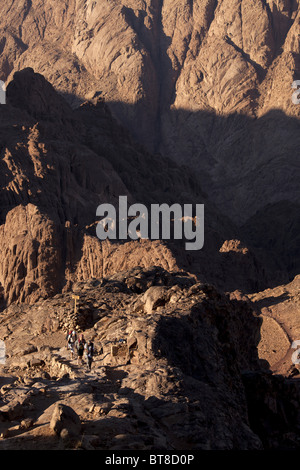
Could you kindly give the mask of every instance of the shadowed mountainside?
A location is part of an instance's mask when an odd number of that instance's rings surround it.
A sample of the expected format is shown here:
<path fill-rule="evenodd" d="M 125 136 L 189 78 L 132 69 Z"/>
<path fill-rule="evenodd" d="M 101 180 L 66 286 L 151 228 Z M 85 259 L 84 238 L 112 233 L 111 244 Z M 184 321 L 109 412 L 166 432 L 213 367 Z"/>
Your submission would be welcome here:
<path fill-rule="evenodd" d="M 280 263 L 274 263 L 273 254 L 266 246 L 263 265 L 251 247 L 251 236 L 246 243 L 240 237 L 239 229 L 211 203 L 188 167 L 182 167 L 160 155 L 152 155 L 134 142 L 125 130 L 115 122 L 103 100 L 93 99 L 72 110 L 66 102 L 41 75 L 34 73 L 31 68 L 17 73 L 7 89 L 8 104 L 0 109 L 1 124 L 2 187 L 1 196 L 1 233 L 4 258 L 1 279 L 5 301 L 36 299 L 41 295 L 51 295 L 64 288 L 69 288 L 76 279 L 100 276 L 143 263 L 148 266 L 158 264 L 170 269 L 179 267 L 195 274 L 204 281 L 212 282 L 221 289 L 254 292 L 289 279 L 290 273 L 282 257 Z M 100 203 L 109 202 L 117 205 L 119 195 L 127 195 L 129 204 L 139 202 L 148 206 L 153 203 L 205 204 L 205 248 L 197 252 L 185 251 L 183 242 L 172 240 L 168 242 L 143 240 L 121 243 L 100 242 L 95 235 L 96 209 Z M 287 245 L 286 259 L 292 256 Z"/>
<path fill-rule="evenodd" d="M 43 75 L 59 92 L 64 94 L 73 107 L 96 95 L 104 97 L 114 115 L 130 133 L 152 153 L 157 152 L 191 168 L 200 185 L 220 211 L 238 224 L 243 224 L 258 211 L 262 211 L 268 205 L 287 201 L 298 205 L 300 201 L 298 160 L 300 107 L 292 103 L 292 82 L 300 78 L 299 33 L 300 17 L 299 2 L 295 0 L 196 0 L 119 0 L 113 1 L 65 0 L 56 5 L 50 0 L 10 0 L 0 5 L 0 29 L 2 33 L 0 71 L 0 78 L 10 81 L 15 71 L 29 66 Z"/>
<path fill-rule="evenodd" d="M 9 0 L 0 4 L 0 78 L 7 82 L 7 105 L 0 107 L 0 286 L 1 292 L 0 336 L 7 348 L 6 363 L 1 369 L 0 448 L 169 449 L 297 449 L 299 445 L 299 368 L 293 361 L 292 342 L 298 339 L 299 275 L 299 125 L 300 107 L 292 103 L 292 82 L 300 77 L 300 8 L 298 0 L 97 0 Z M 96 208 L 105 201 L 117 206 L 119 195 L 127 195 L 129 203 L 205 204 L 205 245 L 199 252 L 187 252 L 180 240 L 100 241 L 96 236 Z M 70 327 L 94 340 L 98 349 L 93 371 L 86 371 L 71 360 L 64 341 Z M 81 429 L 67 426 L 59 433 L 59 411 L 67 398 Z M 74 311 L 73 294 L 80 296 L 78 310 Z M 125 344 L 125 353 L 118 355 L 116 348 Z"/>
<path fill-rule="evenodd" d="M 254 305 L 265 302 L 272 292 L 264 292 L 265 299 L 253 296 L 254 304 L 238 291 L 227 295 L 218 291 L 212 286 L 198 282 L 191 274 L 181 271 L 170 272 L 159 267 L 147 268 L 138 267 L 99 279 L 92 279 L 74 283 L 72 291 L 28 305 L 11 305 L 0 314 L 0 336 L 5 339 L 7 359 L 1 370 L 0 431 L 0 450 L 21 449 L 149 450 L 163 451 L 297 449 L 299 444 L 299 379 L 294 379 L 282 361 L 282 375 L 273 375 L 269 368 L 274 358 L 265 352 L 266 330 L 262 326 L 266 317 L 254 312 Z M 78 333 L 83 332 L 86 340 L 93 340 L 96 352 L 91 370 L 71 356 L 66 346 L 66 331 L 75 326 Z M 67 409 L 62 417 L 57 416 L 57 406 L 67 405 L 77 417 L 77 427 L 68 417 Z M 288 295 L 296 308 L 296 303 L 292 297 L 297 285 L 288 286 Z M 75 313 L 72 298 L 73 293 L 81 296 Z M 296 324 L 289 321 L 290 333 L 295 334 Z M 277 349 L 279 339 L 270 346 Z M 274 296 L 282 295 L 279 288 Z"/>

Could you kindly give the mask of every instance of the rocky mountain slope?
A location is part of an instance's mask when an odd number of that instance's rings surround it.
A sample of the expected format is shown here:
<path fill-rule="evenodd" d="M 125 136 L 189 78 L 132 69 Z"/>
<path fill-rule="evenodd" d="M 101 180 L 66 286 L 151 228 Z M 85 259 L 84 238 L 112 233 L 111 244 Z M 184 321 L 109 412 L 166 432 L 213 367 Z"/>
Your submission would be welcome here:
<path fill-rule="evenodd" d="M 82 281 L 73 286 L 73 292 L 80 295 L 78 308 L 75 313 L 71 293 L 62 294 L 28 307 L 12 305 L 0 315 L 0 336 L 5 339 L 7 360 L 1 368 L 0 449 L 64 449 L 81 448 L 89 450 L 183 450 L 297 448 L 300 437 L 297 422 L 299 411 L 299 387 L 289 379 L 271 375 L 265 358 L 258 356 L 257 351 L 260 336 L 261 318 L 255 313 L 249 299 L 237 293 L 226 296 L 211 286 L 200 283 L 189 274 L 181 271 L 170 273 L 161 268 L 142 269 L 138 268 L 98 280 Z M 66 332 L 74 326 L 85 335 L 86 340 L 93 340 L 97 353 L 90 372 L 85 364 L 79 366 L 66 347 Z"/>
<path fill-rule="evenodd" d="M 0 6 L 1 51 L 0 78 L 10 81 L 15 71 L 29 66 L 43 75 L 74 106 L 96 93 L 104 97 L 114 114 L 133 136 L 153 153 L 157 151 L 192 168 L 194 176 L 223 214 L 250 230 L 256 213 L 265 214 L 256 220 L 262 224 L 266 213 L 280 245 L 285 245 L 284 259 L 293 256 L 276 225 L 276 207 L 287 201 L 294 205 L 298 224 L 300 194 L 298 185 L 299 167 L 297 159 L 299 143 L 299 107 L 292 102 L 292 82 L 299 79 L 299 2 L 295 0 L 192 0 L 119 0 L 114 2 L 85 0 L 68 0 L 55 4 L 49 0 L 9 0 Z M 291 244 L 299 243 L 299 238 L 295 234 Z M 291 278 L 298 273 L 293 268 L 289 271 Z M 272 264 L 272 252 L 267 260 Z M 289 270 L 289 261 L 283 265 Z M 281 221 L 285 224 L 284 210 Z"/>
<path fill-rule="evenodd" d="M 299 369 L 293 362 L 292 342 L 298 340 L 299 274 L 299 106 L 292 103 L 292 81 L 299 79 L 299 3 L 295 0 L 142 0 L 62 0 L 9 0 L 0 4 L 0 78 L 7 83 L 7 105 L 0 105 L 0 339 L 5 342 L 7 357 L 1 369 L 0 448 L 171 449 L 289 449 L 299 447 Z M 118 204 L 119 195 L 127 195 L 129 203 L 205 204 L 205 245 L 199 252 L 187 252 L 179 240 L 100 241 L 96 236 L 96 208 L 103 202 Z M 91 372 L 71 361 L 65 345 L 66 332 L 71 326 L 95 341 L 98 352 Z M 78 313 L 74 313 L 73 293 L 80 296 Z"/>
<path fill-rule="evenodd" d="M 40 74 L 35 74 L 31 68 L 16 73 L 7 90 L 7 105 L 0 107 L 1 163 L 1 189 L 0 234 L 3 260 L 0 270 L 0 279 L 4 306 L 14 302 L 32 302 L 70 288 L 74 281 L 102 276 L 139 265 L 146 266 L 159 265 L 167 269 L 187 269 L 204 281 L 208 281 L 225 290 L 239 289 L 255 293 L 276 281 L 285 279 L 285 271 L 268 270 L 268 263 L 261 264 L 254 252 L 237 239 L 238 231 L 229 219 L 222 216 L 193 179 L 191 171 L 162 156 L 152 155 L 134 143 L 124 129 L 117 124 L 103 101 L 96 98 L 86 102 L 74 111 L 67 103 Z M 192 253 L 186 252 L 183 241 L 142 240 L 123 242 L 100 241 L 96 235 L 96 210 L 99 204 L 109 202 L 117 206 L 119 195 L 127 195 L 129 204 L 135 202 L 144 203 L 148 208 L 151 203 L 180 203 L 205 204 L 205 249 Z"/>
<path fill-rule="evenodd" d="M 299 107 L 292 102 L 292 83 L 299 78 L 299 5 L 297 0 L 198 1 L 180 0 L 115 1 L 66 0 L 57 5 L 49 1 L 11 0 L 0 5 L 1 53 L 0 78 L 9 82 L 15 72 L 29 66 L 42 75 L 75 106 L 96 94 L 104 97 L 113 113 L 135 138 L 153 152 L 159 151 L 164 155 L 191 167 L 194 177 L 223 214 L 246 228 L 246 232 L 257 232 L 247 243 L 263 244 L 268 263 L 272 265 L 274 256 L 281 256 L 283 268 L 288 271 L 291 280 L 298 273 L 299 263 L 292 267 L 290 260 L 293 256 L 292 246 L 299 244 L 298 231 L 294 230 L 289 244 L 277 225 L 299 224 L 299 197 L 297 150 L 299 146 Z M 266 217 L 281 250 L 271 241 L 266 245 L 259 229 Z M 295 208 L 286 221 L 285 207 L 286 201 Z"/>

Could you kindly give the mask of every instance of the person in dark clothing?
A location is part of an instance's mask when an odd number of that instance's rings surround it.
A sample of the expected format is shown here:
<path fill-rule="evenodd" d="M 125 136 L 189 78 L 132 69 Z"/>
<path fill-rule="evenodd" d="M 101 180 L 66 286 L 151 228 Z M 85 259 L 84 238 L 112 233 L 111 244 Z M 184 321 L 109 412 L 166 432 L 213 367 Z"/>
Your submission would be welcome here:
<path fill-rule="evenodd" d="M 83 355 L 84 351 L 86 342 L 82 333 L 79 338 L 76 342 L 77 358 L 77 360 L 78 366 L 80 362 L 82 365 Z"/>
<path fill-rule="evenodd" d="M 87 359 L 88 369 L 91 370 L 92 362 L 93 362 L 94 352 L 94 345 L 92 341 L 90 339 L 86 345 L 86 353 Z"/>

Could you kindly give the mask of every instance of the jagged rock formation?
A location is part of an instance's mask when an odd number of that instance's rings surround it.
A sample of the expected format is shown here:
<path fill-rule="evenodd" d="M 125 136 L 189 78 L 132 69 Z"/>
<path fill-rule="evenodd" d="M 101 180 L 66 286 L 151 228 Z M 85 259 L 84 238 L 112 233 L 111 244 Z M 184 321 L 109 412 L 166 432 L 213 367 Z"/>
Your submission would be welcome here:
<path fill-rule="evenodd" d="M 0 336 L 7 345 L 8 360 L 2 375 L 0 419 L 1 448 L 32 448 L 38 441 L 43 448 L 130 449 L 224 449 L 297 448 L 299 439 L 299 410 L 298 367 L 292 366 L 291 342 L 298 339 L 299 326 L 297 321 L 299 257 L 299 179 L 298 160 L 300 107 L 292 103 L 292 82 L 299 78 L 299 2 L 295 0 L 194 0 L 119 0 L 115 1 L 65 0 L 61 2 L 10 0 L 0 5 L 0 79 L 7 81 L 7 106 L 0 106 L 0 289 L 1 299 Z M 187 253 L 179 241 L 140 240 L 121 243 L 100 242 L 95 235 L 97 205 L 104 202 L 117 203 L 119 195 L 126 195 L 130 203 L 205 203 L 205 248 L 198 253 Z M 64 346 L 66 331 L 74 325 L 99 345 L 99 355 L 89 376 L 70 362 Z M 67 425 L 55 434 L 55 405 L 60 411 L 66 397 L 84 424 L 80 439 Z M 72 293 L 80 295 L 80 309 L 74 313 Z"/>
<path fill-rule="evenodd" d="M 249 427 L 247 404 L 241 375 L 243 370 L 260 370 L 259 361 L 256 355 L 257 337 L 260 321 L 253 313 L 246 302 L 238 303 L 217 292 L 213 287 L 199 283 L 189 274 L 181 272 L 168 273 L 162 269 L 145 270 L 140 268 L 91 282 L 81 282 L 74 286 L 74 293 L 81 293 L 77 316 L 71 320 L 79 331 L 84 331 L 86 339 L 92 339 L 98 352 L 91 373 L 83 366 L 77 366 L 76 359 L 72 361 L 66 348 L 66 334 L 71 324 L 66 322 L 73 306 L 71 294 L 63 294 L 49 300 L 36 302 L 32 307 L 12 306 L 1 314 L 0 335 L 5 339 L 7 358 L 2 374 L 10 384 L 1 387 L 0 428 L 4 438 L 0 443 L 1 449 L 18 448 L 32 448 L 33 438 L 36 448 L 56 448 L 60 445 L 67 445 L 62 430 L 67 424 L 62 423 L 60 417 L 64 403 L 75 410 L 76 425 L 75 442 L 79 443 L 77 414 L 80 418 L 85 439 L 93 449 L 261 449 L 260 439 Z M 127 353 L 123 357 L 118 345 L 120 340 L 126 341 Z M 31 427 L 24 429 L 20 423 L 31 418 Z M 155 302 L 148 302 L 153 294 L 156 289 Z M 24 406 L 16 408 L 17 401 Z"/>
<path fill-rule="evenodd" d="M 299 175 L 297 163 L 299 142 L 299 121 L 300 107 L 292 103 L 292 81 L 300 79 L 299 54 L 299 3 L 295 0 L 246 0 L 191 1 L 187 0 L 119 0 L 115 2 L 82 0 L 78 1 L 66 0 L 55 6 L 45 0 L 37 4 L 23 0 L 2 3 L 0 9 L 1 49 L 0 78 L 10 81 L 14 72 L 29 66 L 45 76 L 47 80 L 75 106 L 93 96 L 103 96 L 114 114 L 136 139 L 143 143 L 152 153 L 156 151 L 190 167 L 211 201 L 217 205 L 221 212 L 239 224 L 245 224 L 246 232 L 252 230 L 253 218 L 258 210 L 265 215 L 256 222 L 263 223 L 266 215 L 281 246 L 285 243 L 282 234 L 275 226 L 277 204 L 292 203 L 299 215 Z M 299 268 L 291 269 L 289 260 L 293 255 L 292 250 L 286 247 L 282 263 L 291 280 Z M 273 264 L 272 248 L 264 251 L 269 265 Z M 297 236 L 292 237 L 291 244 L 297 244 Z M 283 213 L 280 224 L 284 224 L 286 219 Z M 263 243 L 264 236 L 253 242 Z"/>
<path fill-rule="evenodd" d="M 25 206 L 20 205 L 10 211 L 7 215 L 5 224 L 1 225 L 0 229 L 1 251 L 1 273 L 0 277 L 3 290 L 2 294 L 6 303 L 9 304 L 15 301 L 23 302 L 30 298 L 32 303 L 41 296 L 50 296 L 55 294 L 60 287 L 58 274 L 62 271 L 62 260 L 59 252 L 57 248 L 60 243 L 60 237 L 53 221 L 40 212 L 38 208 L 31 204 Z"/>
<path fill-rule="evenodd" d="M 187 269 L 204 281 L 208 281 L 223 289 L 230 290 L 241 289 L 248 292 L 255 292 L 268 286 L 276 277 L 274 270 L 268 271 L 267 262 L 263 266 L 253 251 L 234 249 L 228 239 L 236 240 L 237 232 L 233 224 L 226 218 L 221 216 L 192 177 L 191 172 L 160 156 L 154 156 L 134 144 L 124 129 L 117 124 L 102 100 L 91 100 L 74 111 L 43 77 L 29 69 L 16 73 L 7 90 L 7 105 L 0 108 L 0 125 L 2 166 L 0 199 L 1 203 L 0 219 L 2 223 L 0 233 L 3 261 L 0 272 L 1 293 L 4 304 L 8 305 L 12 302 L 35 302 L 38 298 L 45 297 L 70 288 L 77 280 L 98 277 L 140 265 L 145 266 L 159 265 L 171 271 L 178 268 Z M 96 236 L 96 209 L 100 203 L 109 202 L 118 207 L 119 195 L 127 195 L 129 204 L 139 202 L 148 206 L 152 203 L 205 203 L 205 248 L 195 253 L 186 252 L 183 242 L 141 240 L 123 243 L 101 242 Z M 284 269 L 278 277 L 285 280 Z"/>
<path fill-rule="evenodd" d="M 145 254 L 149 249 L 141 250 L 136 242 L 131 250 L 127 245 L 123 250 L 128 255 L 123 260 L 116 254 L 115 261 L 108 259 L 118 248 L 108 242 L 101 244 L 97 238 L 95 229 L 96 211 L 99 204 L 105 202 L 118 203 L 118 195 L 127 195 L 130 202 L 135 201 L 124 183 L 124 169 L 118 174 L 109 160 L 111 155 L 121 154 L 128 162 L 128 172 L 131 159 L 135 159 L 135 170 L 146 170 L 151 156 L 143 158 L 144 154 L 133 146 L 124 132 L 117 136 L 118 128 L 102 103 L 98 107 L 88 104 L 74 113 L 64 100 L 54 90 L 42 76 L 34 74 L 31 69 L 17 74 L 7 90 L 9 104 L 1 109 L 2 128 L 2 146 L 1 236 L 3 259 L 0 279 L 4 301 L 9 304 L 13 301 L 35 300 L 42 296 L 54 295 L 73 279 L 101 276 L 110 270 L 119 269 L 121 262 L 136 266 L 143 257 L 146 264 L 164 263 L 171 269 L 177 264 L 169 249 L 158 245 L 159 255 Z M 93 145 L 89 144 L 88 129 L 83 122 L 87 115 L 92 119 L 94 114 L 98 119 L 98 123 L 103 123 Z M 168 165 L 161 162 L 162 176 L 168 172 Z M 174 167 L 174 177 L 180 171 Z M 129 261 L 135 250 L 134 261 Z M 152 252 L 156 253 L 154 244 Z M 173 177 L 168 173 L 168 179 Z"/>
<path fill-rule="evenodd" d="M 290 373 L 296 368 L 293 372 L 297 372 L 298 364 L 294 364 L 293 356 L 299 345 L 294 349 L 291 348 L 292 343 L 299 340 L 300 336 L 300 325 L 298 315 L 300 298 L 299 294 L 300 276 L 296 276 L 292 282 L 286 285 L 263 291 L 249 296 L 254 305 L 256 310 L 260 315 L 263 320 L 261 332 L 261 349 L 260 354 L 268 361 L 274 372 L 284 375 Z"/>
<path fill-rule="evenodd" d="M 260 340 L 261 317 L 254 310 L 255 304 L 238 292 L 227 295 L 221 294 L 212 286 L 200 283 L 190 274 L 180 271 L 168 272 L 160 267 L 149 269 L 137 268 L 100 279 L 79 282 L 73 286 L 73 293 L 81 296 L 75 313 L 72 291 L 28 306 L 12 305 L 0 315 L 0 337 L 5 340 L 7 359 L 2 367 L 0 415 L 1 449 L 42 449 L 73 448 L 122 450 L 143 449 L 150 450 L 269 449 L 298 448 L 299 385 L 282 376 L 273 377 L 265 358 L 258 356 Z M 76 356 L 72 359 L 66 345 L 66 334 L 72 326 L 94 342 L 96 353 L 90 372 L 85 365 L 77 365 Z M 65 420 L 60 418 L 66 404 L 75 412 L 66 409 Z"/>

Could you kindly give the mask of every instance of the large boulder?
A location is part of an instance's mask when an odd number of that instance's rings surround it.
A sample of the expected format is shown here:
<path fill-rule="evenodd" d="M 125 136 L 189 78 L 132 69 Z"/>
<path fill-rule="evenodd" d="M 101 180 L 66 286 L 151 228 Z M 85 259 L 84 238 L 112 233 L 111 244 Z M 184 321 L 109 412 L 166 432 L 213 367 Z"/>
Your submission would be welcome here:
<path fill-rule="evenodd" d="M 68 435 L 76 436 L 80 434 L 81 428 L 81 422 L 79 417 L 75 411 L 70 407 L 61 403 L 59 403 L 55 406 L 50 423 L 50 427 L 56 434 L 60 436 L 63 430 L 67 431 Z"/>
<path fill-rule="evenodd" d="M 158 307 L 163 306 L 169 301 L 171 293 L 169 288 L 168 288 L 164 286 L 152 286 L 144 293 L 142 301 L 143 301 L 144 305 L 144 309 L 145 313 L 151 314 L 154 309 L 155 311 Z"/>

